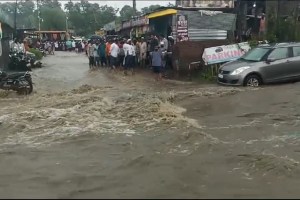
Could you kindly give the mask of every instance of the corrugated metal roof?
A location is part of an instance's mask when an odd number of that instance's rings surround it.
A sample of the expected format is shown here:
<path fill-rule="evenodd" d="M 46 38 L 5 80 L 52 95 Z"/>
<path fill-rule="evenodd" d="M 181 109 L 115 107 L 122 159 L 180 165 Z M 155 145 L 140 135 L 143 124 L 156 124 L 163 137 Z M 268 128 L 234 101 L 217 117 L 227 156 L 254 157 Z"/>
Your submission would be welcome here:
<path fill-rule="evenodd" d="M 227 32 L 226 30 L 222 30 L 206 29 L 189 29 L 189 39 L 192 41 L 212 40 L 223 40 L 227 39 Z"/>

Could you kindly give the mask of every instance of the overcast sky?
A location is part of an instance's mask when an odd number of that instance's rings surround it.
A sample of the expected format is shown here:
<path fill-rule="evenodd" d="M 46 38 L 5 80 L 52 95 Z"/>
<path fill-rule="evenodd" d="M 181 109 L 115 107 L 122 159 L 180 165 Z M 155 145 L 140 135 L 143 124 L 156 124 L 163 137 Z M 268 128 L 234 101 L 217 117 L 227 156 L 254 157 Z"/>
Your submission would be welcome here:
<path fill-rule="evenodd" d="M 156 4 L 163 6 L 166 6 L 169 2 L 175 4 L 175 0 L 140 0 L 136 0 L 137 9 L 140 10 L 141 8 Z M 132 1 L 128 0 L 123 1 L 117 0 L 93 0 L 95 1 L 90 0 L 90 2 L 96 2 L 100 4 L 101 5 L 108 5 L 116 8 L 120 8 L 121 9 L 124 5 L 128 5 L 132 6 Z M 65 0 L 64 3 L 66 2 Z"/>
<path fill-rule="evenodd" d="M 124 1 L 118 0 L 89 0 L 89 2 L 93 3 L 97 3 L 101 5 L 106 5 L 121 9 L 124 5 L 128 5 L 132 6 L 132 1 L 130 0 L 122 0 Z M 145 7 L 156 4 L 163 6 L 166 6 L 169 2 L 175 4 L 175 0 L 136 0 L 137 8 L 139 10 L 144 7 Z M 15 2 L 15 0 L 0 0 L 0 2 Z M 60 0 L 61 3 L 64 4 L 68 2 L 70 0 Z M 75 2 L 77 1 L 73 0 L 73 2 Z M 37 1 L 35 0 L 34 0 L 35 2 Z M 19 1 L 21 0 L 17 0 Z"/>

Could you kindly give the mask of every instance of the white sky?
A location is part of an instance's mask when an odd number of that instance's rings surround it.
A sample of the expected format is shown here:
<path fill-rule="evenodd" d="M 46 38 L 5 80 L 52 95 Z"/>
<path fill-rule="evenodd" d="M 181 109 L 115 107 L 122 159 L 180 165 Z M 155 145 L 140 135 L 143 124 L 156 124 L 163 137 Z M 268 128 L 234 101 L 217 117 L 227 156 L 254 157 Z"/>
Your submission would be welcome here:
<path fill-rule="evenodd" d="M 106 5 L 121 9 L 124 5 L 128 5 L 132 6 L 132 1 L 130 0 L 122 0 L 124 1 L 118 0 L 89 0 L 90 3 L 97 3 L 100 5 Z M 175 0 L 136 0 L 137 9 L 139 10 L 144 7 L 157 4 L 162 6 L 166 6 L 169 2 L 175 4 Z M 15 2 L 15 0 L 0 0 L 0 2 Z M 64 4 L 68 2 L 70 0 L 60 0 L 61 3 Z M 74 3 L 79 1 L 73 0 L 72 0 Z M 36 2 L 36 0 L 33 1 Z M 19 1 L 21 0 L 17 0 Z"/>
<path fill-rule="evenodd" d="M 132 1 L 130 0 L 121 1 L 119 0 L 91 0 L 88 2 L 92 3 L 94 2 L 99 4 L 100 5 L 106 5 L 111 6 L 115 8 L 119 8 L 121 9 L 124 5 L 128 5 L 132 6 Z M 162 6 L 166 6 L 169 2 L 175 4 L 175 0 L 136 0 L 137 9 L 139 10 L 144 7 L 148 7 L 148 6 L 157 4 Z M 60 2 L 64 3 L 67 1 L 62 1 Z"/>

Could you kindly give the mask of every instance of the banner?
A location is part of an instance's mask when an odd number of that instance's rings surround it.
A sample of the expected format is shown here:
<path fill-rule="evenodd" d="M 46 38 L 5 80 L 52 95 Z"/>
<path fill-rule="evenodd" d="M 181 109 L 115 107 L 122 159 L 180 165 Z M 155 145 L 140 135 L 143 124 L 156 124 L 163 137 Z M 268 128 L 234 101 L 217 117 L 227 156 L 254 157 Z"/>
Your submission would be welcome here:
<path fill-rule="evenodd" d="M 206 8 L 233 8 L 234 6 L 234 0 L 177 0 L 176 2 L 177 6 L 182 7 L 189 7 Z"/>
<path fill-rule="evenodd" d="M 95 35 L 97 35 L 103 37 L 105 35 L 105 31 L 103 30 L 97 30 L 99 31 L 95 31 Z"/>
<path fill-rule="evenodd" d="M 204 54 L 203 52 L 202 58 L 206 65 L 221 63 L 226 62 L 233 61 L 241 57 L 242 56 L 252 48 L 250 46 L 247 41 L 242 43 L 234 44 L 208 48 L 204 49 Z"/>
<path fill-rule="evenodd" d="M 188 31 L 188 19 L 187 15 L 177 15 L 177 40 L 178 42 L 183 41 L 187 41 L 189 40 Z"/>
<path fill-rule="evenodd" d="M 0 21 L 0 41 L 2 38 L 2 25 Z"/>

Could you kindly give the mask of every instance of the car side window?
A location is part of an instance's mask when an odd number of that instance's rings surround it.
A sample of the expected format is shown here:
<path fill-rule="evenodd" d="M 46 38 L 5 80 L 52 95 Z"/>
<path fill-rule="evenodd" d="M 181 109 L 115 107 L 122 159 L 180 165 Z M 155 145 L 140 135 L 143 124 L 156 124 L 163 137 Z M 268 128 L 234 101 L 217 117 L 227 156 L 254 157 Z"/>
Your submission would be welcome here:
<path fill-rule="evenodd" d="M 300 56 L 300 47 L 293 47 L 293 56 L 295 57 Z"/>
<path fill-rule="evenodd" d="M 278 49 L 274 49 L 269 55 L 268 58 L 273 58 L 271 59 L 277 60 L 284 59 L 289 57 L 289 53 L 288 48 L 276 48 Z"/>

